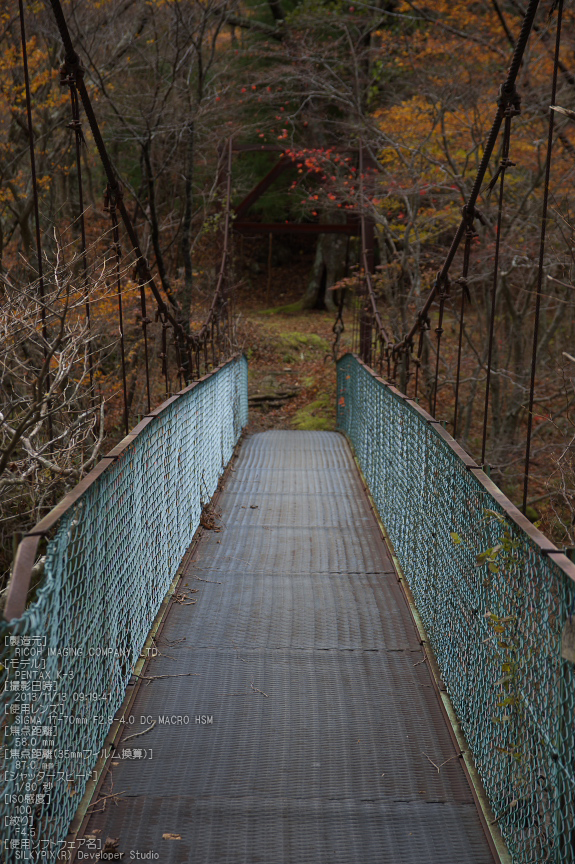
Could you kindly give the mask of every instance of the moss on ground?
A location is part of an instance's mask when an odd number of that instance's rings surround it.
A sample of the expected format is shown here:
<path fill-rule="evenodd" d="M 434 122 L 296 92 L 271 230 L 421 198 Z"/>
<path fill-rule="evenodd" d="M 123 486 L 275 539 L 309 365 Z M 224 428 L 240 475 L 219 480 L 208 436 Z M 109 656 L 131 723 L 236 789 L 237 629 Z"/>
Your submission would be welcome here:
<path fill-rule="evenodd" d="M 303 301 L 300 300 L 290 304 L 260 311 L 259 314 L 263 316 L 269 316 L 287 314 L 296 314 L 304 311 Z"/>
<path fill-rule="evenodd" d="M 331 430 L 335 429 L 335 412 L 333 401 L 328 394 L 323 394 L 315 400 L 299 409 L 293 417 L 292 424 L 296 429 L 309 431 L 314 430 Z"/>
<path fill-rule="evenodd" d="M 285 345 L 296 349 L 307 348 L 313 348 L 325 351 L 329 351 L 329 343 L 325 338 L 313 333 L 288 332 L 282 334 L 281 339 Z"/>
<path fill-rule="evenodd" d="M 250 431 L 273 429 L 331 430 L 335 428 L 336 388 L 335 368 L 331 360 L 331 349 L 333 317 L 326 312 L 310 311 L 299 315 L 280 315 L 264 318 L 256 311 L 239 322 L 240 337 L 250 352 L 249 378 L 250 395 L 270 393 L 274 391 L 296 393 L 284 403 L 279 405 L 255 402 L 250 408 Z"/>
<path fill-rule="evenodd" d="M 283 361 L 287 363 L 292 363 L 312 359 L 314 355 L 329 353 L 329 344 L 325 338 L 313 333 L 288 332 L 282 333 L 279 337 L 279 348 Z"/>

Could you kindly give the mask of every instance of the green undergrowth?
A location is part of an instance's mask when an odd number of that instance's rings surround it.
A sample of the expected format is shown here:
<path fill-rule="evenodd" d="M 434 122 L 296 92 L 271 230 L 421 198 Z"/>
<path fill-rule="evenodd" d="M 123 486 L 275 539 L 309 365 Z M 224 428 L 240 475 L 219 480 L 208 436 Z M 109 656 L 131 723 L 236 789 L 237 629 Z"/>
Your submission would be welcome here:
<path fill-rule="evenodd" d="M 280 335 L 279 340 L 279 347 L 284 361 L 290 363 L 312 359 L 314 355 L 321 355 L 329 353 L 329 345 L 326 339 L 314 333 L 287 332 Z"/>
<path fill-rule="evenodd" d="M 282 306 L 262 310 L 258 313 L 263 316 L 270 316 L 286 314 L 296 314 L 304 311 L 303 301 L 301 300 Z"/>
<path fill-rule="evenodd" d="M 283 343 L 290 347 L 296 348 L 307 347 L 317 348 L 323 350 L 329 350 L 329 344 L 325 338 L 313 333 L 288 332 L 282 334 L 281 338 Z"/>
<path fill-rule="evenodd" d="M 291 424 L 297 429 L 307 431 L 318 430 L 335 430 L 335 411 L 332 398 L 327 394 L 322 394 L 319 398 L 301 408 L 295 414 Z"/>

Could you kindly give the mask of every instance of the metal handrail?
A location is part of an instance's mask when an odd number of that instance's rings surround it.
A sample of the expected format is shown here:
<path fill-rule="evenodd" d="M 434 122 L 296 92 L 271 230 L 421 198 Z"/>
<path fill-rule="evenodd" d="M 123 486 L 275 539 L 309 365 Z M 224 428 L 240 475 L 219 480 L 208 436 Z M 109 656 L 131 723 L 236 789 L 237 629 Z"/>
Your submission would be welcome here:
<path fill-rule="evenodd" d="M 471 471 L 487 493 L 495 499 L 508 518 L 536 544 L 543 555 L 553 556 L 553 561 L 564 573 L 566 577 L 575 582 L 575 565 L 566 554 L 548 539 L 511 501 L 499 488 L 467 452 L 458 443 L 444 427 L 443 422 L 435 419 L 418 402 L 402 393 L 399 389 L 380 376 L 356 354 L 351 354 L 354 358 L 373 379 L 386 387 L 388 391 L 418 414 L 432 428 L 434 432 L 452 452 L 455 457 L 463 462 L 467 470 Z M 340 360 L 345 358 L 345 353 Z"/>
<path fill-rule="evenodd" d="M 142 419 L 121 442 L 102 458 L 96 465 L 54 508 L 23 536 L 16 553 L 13 570 L 7 591 L 7 599 L 4 611 L 4 618 L 8 621 L 21 616 L 24 611 L 40 539 L 49 535 L 61 518 L 90 488 L 140 434 L 152 422 L 168 407 L 241 356 L 239 351 L 228 360 L 163 402 L 153 411 L 146 415 Z"/>
<path fill-rule="evenodd" d="M 575 829 L 575 726 L 575 670 L 570 640 L 575 614 L 575 564 L 521 513 L 443 427 L 414 400 L 405 396 L 356 356 L 348 353 L 338 360 L 338 427 L 348 436 L 395 557 L 411 593 L 444 684 L 503 837 L 515 864 L 552 860 L 558 864 L 573 864 L 572 836 Z"/>

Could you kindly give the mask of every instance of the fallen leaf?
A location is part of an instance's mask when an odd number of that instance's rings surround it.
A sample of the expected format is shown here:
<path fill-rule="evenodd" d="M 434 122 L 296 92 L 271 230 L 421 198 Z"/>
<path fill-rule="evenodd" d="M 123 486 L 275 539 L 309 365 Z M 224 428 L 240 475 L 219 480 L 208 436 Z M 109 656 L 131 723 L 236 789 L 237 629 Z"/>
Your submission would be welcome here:
<path fill-rule="evenodd" d="M 103 852 L 114 852 L 117 850 L 119 843 L 119 837 L 115 838 L 107 837 L 105 841 L 105 846 Z"/>

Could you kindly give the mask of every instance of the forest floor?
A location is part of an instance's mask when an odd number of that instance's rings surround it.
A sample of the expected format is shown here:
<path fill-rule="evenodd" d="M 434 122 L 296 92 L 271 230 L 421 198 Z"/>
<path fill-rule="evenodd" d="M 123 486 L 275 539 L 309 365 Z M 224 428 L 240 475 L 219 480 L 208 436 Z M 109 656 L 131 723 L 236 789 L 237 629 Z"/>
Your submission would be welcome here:
<path fill-rule="evenodd" d="M 336 422 L 336 373 L 333 354 L 335 312 L 323 309 L 297 310 L 297 303 L 304 295 L 313 265 L 315 251 L 313 237 L 282 236 L 273 239 L 271 261 L 268 235 L 237 240 L 234 251 L 234 316 L 238 348 L 247 355 L 249 366 L 249 414 L 248 433 L 274 429 L 333 430 Z M 537 507 L 529 510 L 531 520 L 541 519 L 541 528 L 560 544 L 564 542 L 566 517 L 561 499 L 549 497 L 548 477 L 553 469 L 552 452 L 548 449 L 532 456 L 531 499 Z M 520 506 L 522 494 L 522 452 L 518 456 L 492 468 L 493 479 L 510 499 Z M 110 447 L 123 437 L 120 382 L 109 406 Z M 477 459 L 481 450 L 482 410 L 474 411 L 464 438 L 472 456 Z M 205 282 L 199 279 L 196 287 L 194 317 L 196 321 L 204 320 L 213 297 Z M 158 359 L 161 344 L 156 337 L 152 367 L 155 371 L 153 383 L 153 403 L 157 405 L 166 397 Z M 455 368 L 456 331 L 451 317 L 445 324 L 446 334 L 451 336 L 442 347 L 442 357 L 451 369 Z M 352 315 L 348 307 L 344 312 L 345 331 L 340 339 L 338 354 L 351 349 Z M 471 355 L 461 372 L 471 383 L 461 391 L 466 399 L 473 387 L 476 359 Z M 453 398 L 448 385 L 442 397 L 439 417 L 450 419 L 453 414 Z M 145 412 L 144 387 L 139 385 L 131 419 L 140 418 Z M 130 320 L 137 321 L 136 297 Z M 422 399 L 423 406 L 429 410 L 427 399 Z"/>
<path fill-rule="evenodd" d="M 286 311 L 285 307 L 297 302 L 303 296 L 312 264 L 312 255 L 303 249 L 290 266 L 272 266 L 270 279 L 267 266 L 251 267 L 238 274 L 240 281 L 236 301 L 236 315 L 239 342 L 249 361 L 249 418 L 248 433 L 272 429 L 326 430 L 335 428 L 336 376 L 332 353 L 335 313 L 322 310 Z M 340 342 L 340 349 L 345 347 L 351 335 L 344 333 Z"/>
<path fill-rule="evenodd" d="M 289 262 L 280 261 L 269 270 L 267 260 L 267 238 L 260 238 L 259 243 L 255 239 L 250 242 L 255 246 L 242 268 L 242 259 L 236 260 L 238 287 L 236 295 L 236 315 L 239 346 L 246 354 L 249 364 L 249 421 L 246 431 L 250 433 L 272 429 L 329 430 L 336 428 L 336 373 L 333 355 L 335 313 L 324 310 L 289 311 L 289 306 L 295 304 L 303 296 L 313 263 L 313 251 L 292 249 Z M 557 521 L 557 515 L 549 500 L 543 500 L 529 513 L 530 519 L 541 519 L 542 529 L 561 544 L 564 531 Z M 522 491 L 522 473 L 512 468 L 509 473 L 501 472 L 495 479 L 506 494 L 519 505 Z M 351 321 L 348 309 L 343 318 L 349 329 L 341 336 L 339 354 L 351 347 Z M 545 495 L 546 486 L 541 477 L 535 475 L 532 479 L 532 496 Z M 479 451 L 481 441 L 472 429 L 469 442 Z M 449 404 L 443 413 L 451 414 Z"/>

